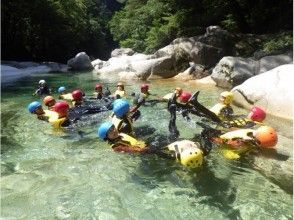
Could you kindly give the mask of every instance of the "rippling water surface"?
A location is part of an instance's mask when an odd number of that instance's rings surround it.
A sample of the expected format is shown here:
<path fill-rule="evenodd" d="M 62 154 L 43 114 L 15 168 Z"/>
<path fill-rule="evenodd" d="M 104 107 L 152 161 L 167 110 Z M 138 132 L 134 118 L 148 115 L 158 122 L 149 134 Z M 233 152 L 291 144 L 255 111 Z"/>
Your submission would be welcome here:
<path fill-rule="evenodd" d="M 190 171 L 175 163 L 152 155 L 135 155 L 115 153 L 104 143 L 98 140 L 96 133 L 97 125 L 108 118 L 109 112 L 96 115 L 92 119 L 93 123 L 85 123 L 70 131 L 54 131 L 47 123 L 37 120 L 33 115 L 29 114 L 26 108 L 28 103 L 37 99 L 31 96 L 38 82 L 42 78 L 46 79 L 55 92 L 59 86 L 63 85 L 69 88 L 82 88 L 90 95 L 97 80 L 92 79 L 92 74 L 42 74 L 24 78 L 11 85 L 3 85 L 2 90 L 2 115 L 1 184 L 1 216 L 5 219 L 99 219 L 104 220 L 121 219 L 165 219 L 169 220 L 190 219 L 292 219 L 292 193 L 287 192 L 271 181 L 250 163 L 250 155 L 237 161 L 229 161 L 223 158 L 216 149 L 208 156 L 202 168 L 195 171 Z M 165 138 L 168 131 L 168 122 L 169 116 L 164 103 L 149 107 L 141 107 L 142 116 L 135 124 L 137 136 L 145 140 L 160 141 Z M 190 91 L 201 90 L 199 101 L 207 106 L 211 106 L 216 102 L 220 89 L 198 86 L 184 83 L 180 85 L 175 81 L 169 80 L 157 80 L 151 82 L 151 92 L 162 95 L 172 91 L 174 87 L 180 86 Z M 201 130 L 194 124 L 198 119 L 192 115 L 192 122 L 187 123 L 179 115 L 177 123 L 182 138 L 191 138 Z M 127 83 L 126 90 L 130 92 L 139 90 L 139 82 Z M 112 92 L 115 84 L 107 82 Z M 237 109 L 238 113 L 245 113 L 245 110 Z"/>

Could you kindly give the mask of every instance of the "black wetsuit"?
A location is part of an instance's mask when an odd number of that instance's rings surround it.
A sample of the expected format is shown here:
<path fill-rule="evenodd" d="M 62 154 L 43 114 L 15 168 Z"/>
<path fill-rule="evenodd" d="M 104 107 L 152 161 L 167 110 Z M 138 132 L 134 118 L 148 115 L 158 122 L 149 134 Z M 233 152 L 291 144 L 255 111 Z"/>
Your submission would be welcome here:
<path fill-rule="evenodd" d="M 35 95 L 36 94 L 41 96 L 42 95 L 49 95 L 50 94 L 50 90 L 48 86 L 46 85 L 44 86 L 39 86 L 39 88 L 35 91 Z"/>

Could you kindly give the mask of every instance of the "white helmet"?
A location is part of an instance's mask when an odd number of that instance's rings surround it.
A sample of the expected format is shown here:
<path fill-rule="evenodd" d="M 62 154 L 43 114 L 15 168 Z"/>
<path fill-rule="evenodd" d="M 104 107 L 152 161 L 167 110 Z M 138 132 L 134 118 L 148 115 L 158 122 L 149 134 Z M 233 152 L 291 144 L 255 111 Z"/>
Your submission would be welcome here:
<path fill-rule="evenodd" d="M 46 81 L 44 80 L 40 80 L 39 83 L 40 85 L 45 84 L 46 84 Z"/>

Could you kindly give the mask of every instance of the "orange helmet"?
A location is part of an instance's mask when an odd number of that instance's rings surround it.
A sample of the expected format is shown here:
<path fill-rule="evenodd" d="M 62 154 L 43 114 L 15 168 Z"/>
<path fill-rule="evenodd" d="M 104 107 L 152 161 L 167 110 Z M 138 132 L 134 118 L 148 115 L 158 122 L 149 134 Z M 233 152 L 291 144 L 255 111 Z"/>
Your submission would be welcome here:
<path fill-rule="evenodd" d="M 46 96 L 43 100 L 44 104 L 47 106 L 48 106 L 50 102 L 54 101 L 55 103 L 55 100 L 53 96 Z"/>
<path fill-rule="evenodd" d="M 277 143 L 278 139 L 277 134 L 274 128 L 267 126 L 260 126 L 256 131 L 255 137 L 258 141 L 261 147 L 267 148 L 271 148 L 275 146 Z"/>

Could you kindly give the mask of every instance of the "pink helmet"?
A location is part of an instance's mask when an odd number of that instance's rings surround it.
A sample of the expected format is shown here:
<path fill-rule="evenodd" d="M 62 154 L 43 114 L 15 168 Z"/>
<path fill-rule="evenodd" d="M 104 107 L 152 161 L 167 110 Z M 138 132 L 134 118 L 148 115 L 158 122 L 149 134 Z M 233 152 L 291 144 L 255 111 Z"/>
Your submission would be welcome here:
<path fill-rule="evenodd" d="M 250 119 L 254 121 L 261 122 L 266 118 L 266 112 L 262 109 L 258 107 L 254 107 L 250 110 L 249 117 Z"/>
<path fill-rule="evenodd" d="M 186 103 L 188 102 L 192 95 L 190 92 L 182 92 L 179 98 L 181 102 Z"/>
<path fill-rule="evenodd" d="M 149 89 L 149 85 L 147 84 L 142 84 L 141 87 L 141 92 L 143 93 L 148 91 Z"/>

